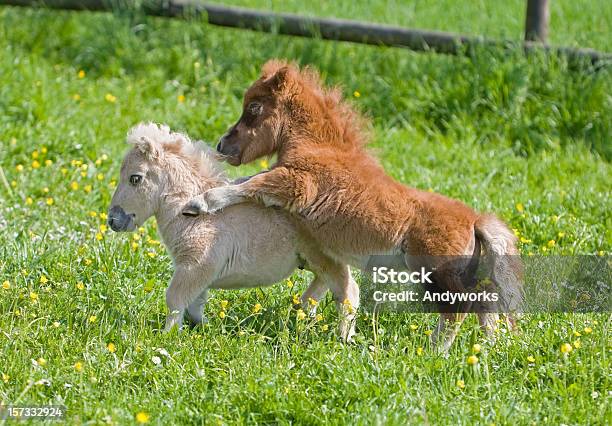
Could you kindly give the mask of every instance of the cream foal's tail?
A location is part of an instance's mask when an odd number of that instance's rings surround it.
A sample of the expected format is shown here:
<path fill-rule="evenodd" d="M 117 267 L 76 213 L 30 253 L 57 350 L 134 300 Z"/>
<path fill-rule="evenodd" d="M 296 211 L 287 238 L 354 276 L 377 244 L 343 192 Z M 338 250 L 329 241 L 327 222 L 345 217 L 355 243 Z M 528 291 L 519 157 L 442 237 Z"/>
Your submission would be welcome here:
<path fill-rule="evenodd" d="M 476 236 L 484 247 L 485 255 L 491 275 L 491 279 L 497 287 L 500 297 L 499 307 L 501 312 L 514 313 L 520 310 L 523 299 L 523 266 L 517 246 L 517 238 L 505 223 L 492 214 L 485 214 L 479 216 L 474 226 Z"/>

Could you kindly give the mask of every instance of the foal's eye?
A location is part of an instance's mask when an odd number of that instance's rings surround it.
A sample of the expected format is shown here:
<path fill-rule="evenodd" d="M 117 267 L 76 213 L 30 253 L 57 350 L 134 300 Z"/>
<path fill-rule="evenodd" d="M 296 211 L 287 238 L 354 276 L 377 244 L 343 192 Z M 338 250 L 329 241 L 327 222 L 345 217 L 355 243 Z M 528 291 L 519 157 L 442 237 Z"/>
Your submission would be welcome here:
<path fill-rule="evenodd" d="M 263 106 L 261 103 L 257 102 L 251 102 L 247 107 L 248 112 L 253 115 L 260 115 L 263 111 Z"/>
<path fill-rule="evenodd" d="M 131 185 L 135 186 L 141 183 L 142 179 L 142 175 L 138 175 L 134 174 L 136 175 L 131 175 L 129 179 Z"/>

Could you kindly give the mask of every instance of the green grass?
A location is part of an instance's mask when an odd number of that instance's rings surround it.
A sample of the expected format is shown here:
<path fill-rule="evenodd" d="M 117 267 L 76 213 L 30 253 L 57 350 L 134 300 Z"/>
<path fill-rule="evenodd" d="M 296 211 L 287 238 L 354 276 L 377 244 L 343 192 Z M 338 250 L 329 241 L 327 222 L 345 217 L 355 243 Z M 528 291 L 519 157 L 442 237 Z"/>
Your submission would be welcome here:
<path fill-rule="evenodd" d="M 0 166 L 6 181 L 0 176 L 0 281 L 9 283 L 0 293 L 0 402 L 18 404 L 65 403 L 69 424 L 130 423 L 141 410 L 156 424 L 198 423 L 209 424 L 260 423 L 413 424 L 606 424 L 610 418 L 610 314 L 568 315 L 529 315 L 522 319 L 518 336 L 502 332 L 495 347 L 484 345 L 476 369 L 465 362 L 474 343 L 483 343 L 473 320 L 466 324 L 447 359 L 432 352 L 425 334 L 437 322 L 434 315 L 360 315 L 358 343 L 343 347 L 334 335 L 335 313 L 329 297 L 322 305 L 323 323 L 296 321 L 290 296 L 305 289 L 310 274 L 296 273 L 292 289 L 285 283 L 264 290 L 215 292 L 206 310 L 211 320 L 206 327 L 176 335 L 159 334 L 165 315 L 164 293 L 172 268 L 163 248 L 146 239 L 159 240 L 153 222 L 147 222 L 133 250 L 134 237 L 99 230 L 118 174 L 127 128 L 144 119 L 161 122 L 213 143 L 238 116 L 243 89 L 255 78 L 262 63 L 270 57 L 284 57 L 319 67 L 328 83 L 341 85 L 357 107 L 373 119 L 373 146 L 389 173 L 407 184 L 457 197 L 480 210 L 495 211 L 521 235 L 524 254 L 610 254 L 612 242 L 610 142 L 612 104 L 610 71 L 570 71 L 562 60 L 483 52 L 471 59 L 412 53 L 408 51 L 291 38 L 211 27 L 194 22 L 145 18 L 136 14 L 64 13 L 0 7 Z M 489 15 L 470 13 L 473 2 L 446 2 L 443 8 L 418 2 L 415 14 L 379 13 L 382 2 L 371 7 L 328 6 L 317 13 L 411 25 L 418 19 L 422 27 L 520 37 L 521 1 L 502 7 L 487 1 Z M 567 32 L 553 31 L 554 42 L 606 48 L 610 19 L 608 2 L 553 2 L 553 17 L 566 10 Z M 582 346 L 563 356 L 559 346 L 579 340 Z M 258 170 L 256 165 L 229 170 L 235 176 Z M 218 318 L 221 300 L 229 300 L 226 319 Z M 595 26 L 583 15 L 599 6 Z M 264 305 L 263 314 L 250 315 L 255 302 Z M 297 2 L 287 4 L 287 10 L 298 10 Z"/>

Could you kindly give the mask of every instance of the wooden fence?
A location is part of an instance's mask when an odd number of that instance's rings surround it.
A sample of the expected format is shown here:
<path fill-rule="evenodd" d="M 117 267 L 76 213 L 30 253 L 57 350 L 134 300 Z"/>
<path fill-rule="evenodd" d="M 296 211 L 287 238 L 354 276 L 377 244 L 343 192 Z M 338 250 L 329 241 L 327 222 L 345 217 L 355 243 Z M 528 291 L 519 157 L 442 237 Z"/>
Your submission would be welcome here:
<path fill-rule="evenodd" d="M 563 47 L 555 47 L 544 44 L 548 31 L 548 0 L 528 0 L 525 35 L 525 42 L 491 40 L 486 38 L 435 31 L 423 31 L 391 26 L 339 19 L 313 18 L 290 14 L 278 14 L 242 8 L 223 6 L 203 3 L 193 0 L 145 0 L 141 7 L 145 14 L 158 16 L 183 18 L 197 16 L 205 17 L 209 24 L 289 35 L 360 43 L 408 48 L 417 51 L 431 51 L 449 54 L 460 54 L 472 51 L 480 46 L 499 49 L 514 49 L 520 45 L 526 52 L 539 51 L 567 57 L 568 61 L 595 64 L 599 67 L 612 63 L 612 55 L 589 49 L 578 49 Z M 32 7 L 39 6 L 57 9 L 105 11 L 121 6 L 121 0 L 0 0 L 0 4 Z M 129 0 L 124 5 L 131 4 Z"/>

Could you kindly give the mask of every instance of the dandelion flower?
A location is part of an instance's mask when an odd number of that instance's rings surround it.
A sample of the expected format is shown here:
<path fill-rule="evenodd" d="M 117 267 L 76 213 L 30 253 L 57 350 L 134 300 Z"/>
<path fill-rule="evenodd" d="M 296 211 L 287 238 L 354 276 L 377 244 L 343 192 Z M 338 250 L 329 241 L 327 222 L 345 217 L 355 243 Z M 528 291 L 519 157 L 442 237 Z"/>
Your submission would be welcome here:
<path fill-rule="evenodd" d="M 263 159 L 259 161 L 259 166 L 264 169 L 268 169 L 269 167 L 268 161 L 265 159 Z"/>
<path fill-rule="evenodd" d="M 91 323 L 95 323 L 97 320 L 97 316 L 95 315 L 91 315 L 88 319 L 89 322 Z"/>
<path fill-rule="evenodd" d="M 329 327 L 327 324 L 323 324 L 321 327 L 321 330 L 325 332 L 326 331 L 330 328 Z"/>
<path fill-rule="evenodd" d="M 178 95 L 177 99 L 179 103 L 183 103 L 185 100 L 186 99 L 184 95 L 183 94 L 179 94 L 181 95 Z"/>
<path fill-rule="evenodd" d="M 11 286 L 9 281 L 7 280 L 2 283 L 2 287 L 5 291 L 6 290 L 10 289 Z"/>
<path fill-rule="evenodd" d="M 474 344 L 472 347 L 472 351 L 475 355 L 476 354 L 480 353 L 481 349 L 481 345 L 479 344 Z"/>
<path fill-rule="evenodd" d="M 316 313 L 315 320 L 318 322 L 322 321 L 324 318 L 322 314 L 318 313 L 317 315 Z"/>
<path fill-rule="evenodd" d="M 104 224 L 101 224 L 99 227 L 100 232 L 102 233 L 106 233 L 108 231 L 108 227 Z"/>
<path fill-rule="evenodd" d="M 41 153 L 43 154 L 47 154 L 48 150 L 49 149 L 45 146 L 42 146 L 41 149 Z"/>
<path fill-rule="evenodd" d="M 140 424 L 145 424 L 150 422 L 150 415 L 145 412 L 141 411 L 135 415 L 135 421 Z"/>
<path fill-rule="evenodd" d="M 39 152 L 36 150 L 34 150 L 31 155 L 32 159 L 38 159 L 39 157 Z"/>
<path fill-rule="evenodd" d="M 38 160 L 34 160 L 31 165 L 31 166 L 33 169 L 37 169 L 41 167 L 41 165 L 39 161 Z"/>
<path fill-rule="evenodd" d="M 4 383 L 8 383 L 9 379 L 10 381 L 10 376 L 4 373 L 2 373 L 2 379 Z"/>
<path fill-rule="evenodd" d="M 74 365 L 74 367 L 75 371 L 80 372 L 83 370 L 83 364 L 80 362 L 76 362 Z"/>
<path fill-rule="evenodd" d="M 567 343 L 565 343 L 561 345 L 560 349 L 562 353 L 566 354 L 572 351 L 573 348 L 571 344 Z"/>
<path fill-rule="evenodd" d="M 262 309 L 262 305 L 260 303 L 256 303 L 253 308 L 252 311 L 254 313 L 259 313 Z"/>
<path fill-rule="evenodd" d="M 48 281 L 47 277 L 45 275 L 41 275 L 39 280 L 41 284 L 46 284 Z"/>
<path fill-rule="evenodd" d="M 530 355 L 530 356 L 527 357 L 527 361 L 531 363 L 535 363 L 535 361 L 536 361 L 534 357 Z"/>
<path fill-rule="evenodd" d="M 456 384 L 460 389 L 464 389 L 465 388 L 465 384 L 463 380 L 457 380 Z"/>
<path fill-rule="evenodd" d="M 412 329 L 413 331 L 418 329 L 418 325 L 414 324 L 411 324 L 410 327 L 411 331 Z"/>
<path fill-rule="evenodd" d="M 95 237 L 97 241 L 98 240 L 99 241 L 103 239 L 103 235 L 100 233 L 96 233 Z"/>
<path fill-rule="evenodd" d="M 44 367 L 47 363 L 47 361 L 43 358 L 41 357 L 36 360 L 37 365 Z"/>
<path fill-rule="evenodd" d="M 556 243 L 555 240 L 550 240 L 547 242 L 547 246 L 550 248 L 554 247 Z"/>
<path fill-rule="evenodd" d="M 84 191 L 87 193 L 90 193 L 91 192 L 93 188 L 92 185 L 87 185 L 84 187 Z"/>
<path fill-rule="evenodd" d="M 33 301 L 39 300 L 38 299 L 38 294 L 34 292 L 30 292 L 29 295 L 30 299 Z"/>
<path fill-rule="evenodd" d="M 575 337 L 581 337 L 581 333 L 578 331 L 574 331 L 573 334 Z"/>
<path fill-rule="evenodd" d="M 424 333 L 426 336 L 430 336 L 432 334 L 432 330 L 425 330 Z"/>
<path fill-rule="evenodd" d="M 524 207 L 522 203 L 517 203 L 516 206 L 515 205 L 517 211 L 521 213 L 524 211 Z"/>
<path fill-rule="evenodd" d="M 81 99 L 80 95 L 75 93 L 75 94 L 72 95 L 72 99 L 75 101 L 79 101 Z"/>
<path fill-rule="evenodd" d="M 20 164 L 19 164 L 15 166 L 16 171 L 18 172 L 22 172 L 24 170 L 24 166 Z"/>
<path fill-rule="evenodd" d="M 90 217 L 95 217 L 93 218 L 97 217 L 97 212 L 93 211 L 90 211 L 89 214 Z"/>
<path fill-rule="evenodd" d="M 81 281 L 80 281 L 76 284 L 76 288 L 81 291 L 85 289 L 85 286 L 83 282 Z"/>
<path fill-rule="evenodd" d="M 226 315 L 225 311 L 220 311 L 218 315 L 219 317 L 219 318 L 223 319 L 227 316 Z"/>
<path fill-rule="evenodd" d="M 96 177 L 98 181 L 99 180 L 100 181 L 104 180 L 104 174 L 100 173 L 98 173 Z"/>
<path fill-rule="evenodd" d="M 49 159 L 46 159 L 44 163 L 45 163 L 45 166 L 50 167 L 53 163 L 53 161 Z"/>
<path fill-rule="evenodd" d="M 132 249 L 135 250 L 139 247 L 139 244 L 136 242 L 132 242 L 131 245 Z"/>
<path fill-rule="evenodd" d="M 423 347 L 417 347 L 416 352 L 418 356 L 424 355 L 423 354 Z"/>
<path fill-rule="evenodd" d="M 313 298 L 309 298 L 308 301 L 309 305 L 313 306 L 317 306 L 318 302 L 314 299 Z"/>
<path fill-rule="evenodd" d="M 46 204 L 49 206 L 52 206 L 54 203 L 54 199 L 52 197 L 48 197 L 46 200 Z"/>
<path fill-rule="evenodd" d="M 76 181 L 72 181 L 74 182 L 71 182 L 70 187 L 73 191 L 75 191 L 79 189 L 79 185 Z"/>
<path fill-rule="evenodd" d="M 226 300 L 222 300 L 220 303 L 220 305 L 223 310 L 227 309 L 227 308 L 229 304 L 230 303 Z"/>
<path fill-rule="evenodd" d="M 79 70 L 77 75 L 79 79 L 80 79 L 84 78 L 86 74 L 84 70 Z"/>
<path fill-rule="evenodd" d="M 589 334 L 592 333 L 592 328 L 590 327 L 585 327 L 583 331 L 584 331 L 585 334 Z"/>
<path fill-rule="evenodd" d="M 575 348 L 577 349 L 581 348 L 581 343 L 580 339 L 577 339 L 577 340 L 573 342 L 574 349 Z"/>
<path fill-rule="evenodd" d="M 474 365 L 478 364 L 479 360 L 477 356 L 473 355 L 470 355 L 467 359 L 467 364 L 470 365 L 474 366 Z"/>
<path fill-rule="evenodd" d="M 110 353 L 115 353 L 116 351 L 116 345 L 112 342 L 111 342 L 107 344 L 107 348 Z"/>
<path fill-rule="evenodd" d="M 306 317 L 306 313 L 301 309 L 299 309 L 296 314 L 296 317 L 298 321 L 304 320 Z"/>
<path fill-rule="evenodd" d="M 105 96 L 105 100 L 110 103 L 115 103 L 117 98 L 113 95 L 109 93 L 108 92 Z"/>
<path fill-rule="evenodd" d="M 154 258 L 158 255 L 154 252 L 147 252 L 147 256 L 149 256 L 150 258 Z"/>
<path fill-rule="evenodd" d="M 292 297 L 292 302 L 295 306 L 296 305 L 300 304 L 300 298 L 299 294 L 294 294 Z"/>
<path fill-rule="evenodd" d="M 361 95 L 359 91 L 355 91 L 354 90 L 353 95 L 355 98 L 359 98 Z"/>
<path fill-rule="evenodd" d="M 290 279 L 287 279 L 286 284 L 288 288 L 292 288 L 294 284 L 293 283 Z"/>

